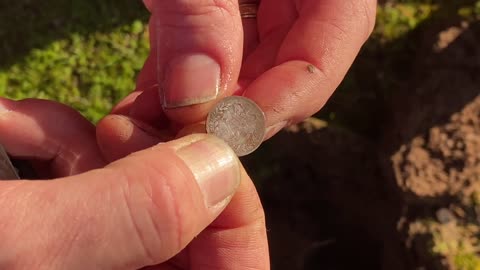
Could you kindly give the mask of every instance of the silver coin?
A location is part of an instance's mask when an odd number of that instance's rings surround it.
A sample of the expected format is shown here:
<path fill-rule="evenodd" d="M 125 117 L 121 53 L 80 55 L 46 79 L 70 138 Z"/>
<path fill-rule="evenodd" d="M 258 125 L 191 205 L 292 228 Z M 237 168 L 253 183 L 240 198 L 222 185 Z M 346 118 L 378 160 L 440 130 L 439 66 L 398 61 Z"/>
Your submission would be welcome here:
<path fill-rule="evenodd" d="M 238 96 L 231 96 L 222 100 L 212 109 L 208 115 L 206 125 L 207 133 L 212 134 L 224 140 L 234 151 L 239 156 L 245 156 L 255 151 L 262 144 L 265 134 L 265 116 L 261 109 L 252 100 Z"/>

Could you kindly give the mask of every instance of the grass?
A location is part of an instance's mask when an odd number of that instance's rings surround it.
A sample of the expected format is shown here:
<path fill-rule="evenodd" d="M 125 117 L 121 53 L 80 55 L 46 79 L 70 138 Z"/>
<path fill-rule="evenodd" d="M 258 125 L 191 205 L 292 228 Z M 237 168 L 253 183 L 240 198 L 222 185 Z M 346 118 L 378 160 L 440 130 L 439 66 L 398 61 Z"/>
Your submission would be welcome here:
<path fill-rule="evenodd" d="M 429 230 L 433 235 L 433 246 L 432 250 L 435 255 L 439 255 L 444 257 L 451 261 L 451 263 L 457 270 L 480 270 L 480 257 L 477 255 L 478 251 L 478 240 L 476 236 L 476 229 L 472 230 L 476 226 L 463 226 L 455 224 L 439 225 L 432 222 L 429 226 Z"/>
<path fill-rule="evenodd" d="M 51 0 L 47 1 L 33 1 L 22 0 L 10 3 L 8 7 L 2 8 L 0 3 L 0 21 L 2 26 L 0 30 L 0 53 L 3 57 L 0 61 L 0 96 L 18 99 L 32 97 L 56 100 L 70 105 L 82 112 L 89 119 L 95 122 L 108 112 L 114 104 L 134 88 L 134 78 L 142 66 L 148 52 L 148 36 L 145 26 L 147 19 L 147 12 L 140 3 L 127 0 L 105 1 L 76 0 L 70 1 Z"/>

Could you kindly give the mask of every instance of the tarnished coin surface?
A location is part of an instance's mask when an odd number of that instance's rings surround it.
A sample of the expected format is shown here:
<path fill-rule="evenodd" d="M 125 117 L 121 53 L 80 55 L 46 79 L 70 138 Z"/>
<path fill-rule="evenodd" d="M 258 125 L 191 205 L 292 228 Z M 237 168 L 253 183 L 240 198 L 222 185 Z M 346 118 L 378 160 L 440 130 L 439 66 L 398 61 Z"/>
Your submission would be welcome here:
<path fill-rule="evenodd" d="M 239 156 L 244 156 L 249 154 L 256 150 L 262 143 L 265 135 L 265 117 L 262 111 L 252 100 L 238 96 L 231 96 L 220 101 L 209 113 L 206 124 L 207 133 L 212 134 L 224 140 L 235 152 Z"/>

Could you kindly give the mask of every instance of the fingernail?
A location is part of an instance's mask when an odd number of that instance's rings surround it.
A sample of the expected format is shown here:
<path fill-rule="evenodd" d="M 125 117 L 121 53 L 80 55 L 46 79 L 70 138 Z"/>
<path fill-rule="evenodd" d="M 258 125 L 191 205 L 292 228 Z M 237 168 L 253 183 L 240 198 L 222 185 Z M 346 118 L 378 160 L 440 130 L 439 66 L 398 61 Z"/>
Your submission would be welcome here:
<path fill-rule="evenodd" d="M 286 126 L 288 121 L 282 121 L 267 128 L 266 131 L 265 140 L 269 139 L 281 130 Z"/>
<path fill-rule="evenodd" d="M 171 61 L 167 70 L 162 88 L 164 100 L 163 101 L 164 108 L 175 108 L 205 103 L 213 100 L 217 97 L 219 90 L 221 69 L 219 64 L 209 56 L 202 54 L 191 54 L 185 56 L 179 57 Z"/>
<path fill-rule="evenodd" d="M 217 138 L 209 135 L 202 135 L 198 134 L 185 137 L 180 140 L 195 140 L 191 143 L 181 145 L 181 148 L 177 149 L 177 154 L 191 170 L 203 194 L 206 206 L 211 209 L 217 209 L 226 205 L 225 202 L 230 200 L 240 182 L 240 162 L 234 152 L 224 142 Z"/>

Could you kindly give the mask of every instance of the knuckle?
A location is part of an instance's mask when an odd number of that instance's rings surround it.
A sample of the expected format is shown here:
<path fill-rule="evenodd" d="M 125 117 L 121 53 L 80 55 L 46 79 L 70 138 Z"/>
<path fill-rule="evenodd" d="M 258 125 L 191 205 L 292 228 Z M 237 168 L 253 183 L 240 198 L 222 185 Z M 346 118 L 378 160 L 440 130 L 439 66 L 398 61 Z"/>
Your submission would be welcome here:
<path fill-rule="evenodd" d="M 149 185 L 152 189 L 150 214 L 157 234 L 163 243 L 168 243 L 168 247 L 163 247 L 169 250 L 178 250 L 181 248 L 183 241 L 183 233 L 185 225 L 182 221 L 184 220 L 181 209 L 181 203 L 175 193 L 175 187 L 173 187 L 171 182 L 164 176 L 162 171 L 157 170 L 156 173 L 157 177 L 152 177 L 148 179 Z M 159 213 L 161 213 L 163 217 L 158 217 Z"/>
<path fill-rule="evenodd" d="M 342 5 L 342 10 L 340 11 L 343 15 L 342 19 L 337 21 L 332 19 L 333 25 L 337 30 L 341 30 L 341 37 L 347 37 L 351 35 L 352 31 L 359 34 L 355 35 L 362 38 L 365 40 L 369 37 L 373 30 L 375 25 L 376 15 L 376 0 L 362 0 L 358 1 L 347 1 Z"/>
<path fill-rule="evenodd" d="M 236 1 L 232 0 L 200 0 L 196 1 L 188 0 L 177 0 L 175 1 L 162 1 L 160 10 L 165 14 L 172 14 L 184 16 L 200 16 L 207 15 L 209 16 L 217 14 L 233 16 L 238 12 Z"/>
<path fill-rule="evenodd" d="M 123 174 L 125 178 L 124 191 L 125 208 L 132 225 L 133 233 L 138 240 L 143 249 L 144 256 L 151 261 L 164 261 L 182 249 L 188 237 L 193 229 L 193 223 L 186 222 L 189 218 L 187 215 L 186 207 L 191 204 L 188 198 L 183 197 L 179 198 L 178 193 L 183 190 L 182 181 L 171 181 L 166 172 L 144 160 L 135 166 L 135 171 L 126 169 Z M 173 163 L 168 166 L 171 170 L 175 170 L 178 179 L 183 177 L 182 172 L 174 169 L 177 166 Z M 160 255 L 157 250 L 162 250 Z M 138 169 L 143 167 L 143 170 Z"/>
<path fill-rule="evenodd" d="M 367 39 L 372 33 L 374 29 L 376 21 L 376 14 L 377 0 L 364 0 L 358 2 L 362 5 L 359 8 L 360 16 L 364 22 L 364 26 L 366 30 L 365 39 Z"/>
<path fill-rule="evenodd" d="M 234 16 L 238 14 L 238 2 L 235 0 L 213 0 L 214 4 L 221 10 L 232 16 Z"/>
<path fill-rule="evenodd" d="M 128 167 L 123 170 L 119 170 L 116 185 L 121 187 L 120 207 L 122 207 L 128 223 L 131 229 L 130 236 L 136 246 L 140 247 L 140 252 L 145 259 L 153 263 L 159 259 L 154 255 L 156 250 L 159 250 L 161 241 L 161 235 L 155 226 L 153 226 L 157 214 L 152 210 L 153 206 L 151 188 L 146 180 L 147 174 L 142 172 L 146 170 L 138 170 L 132 171 Z"/>

